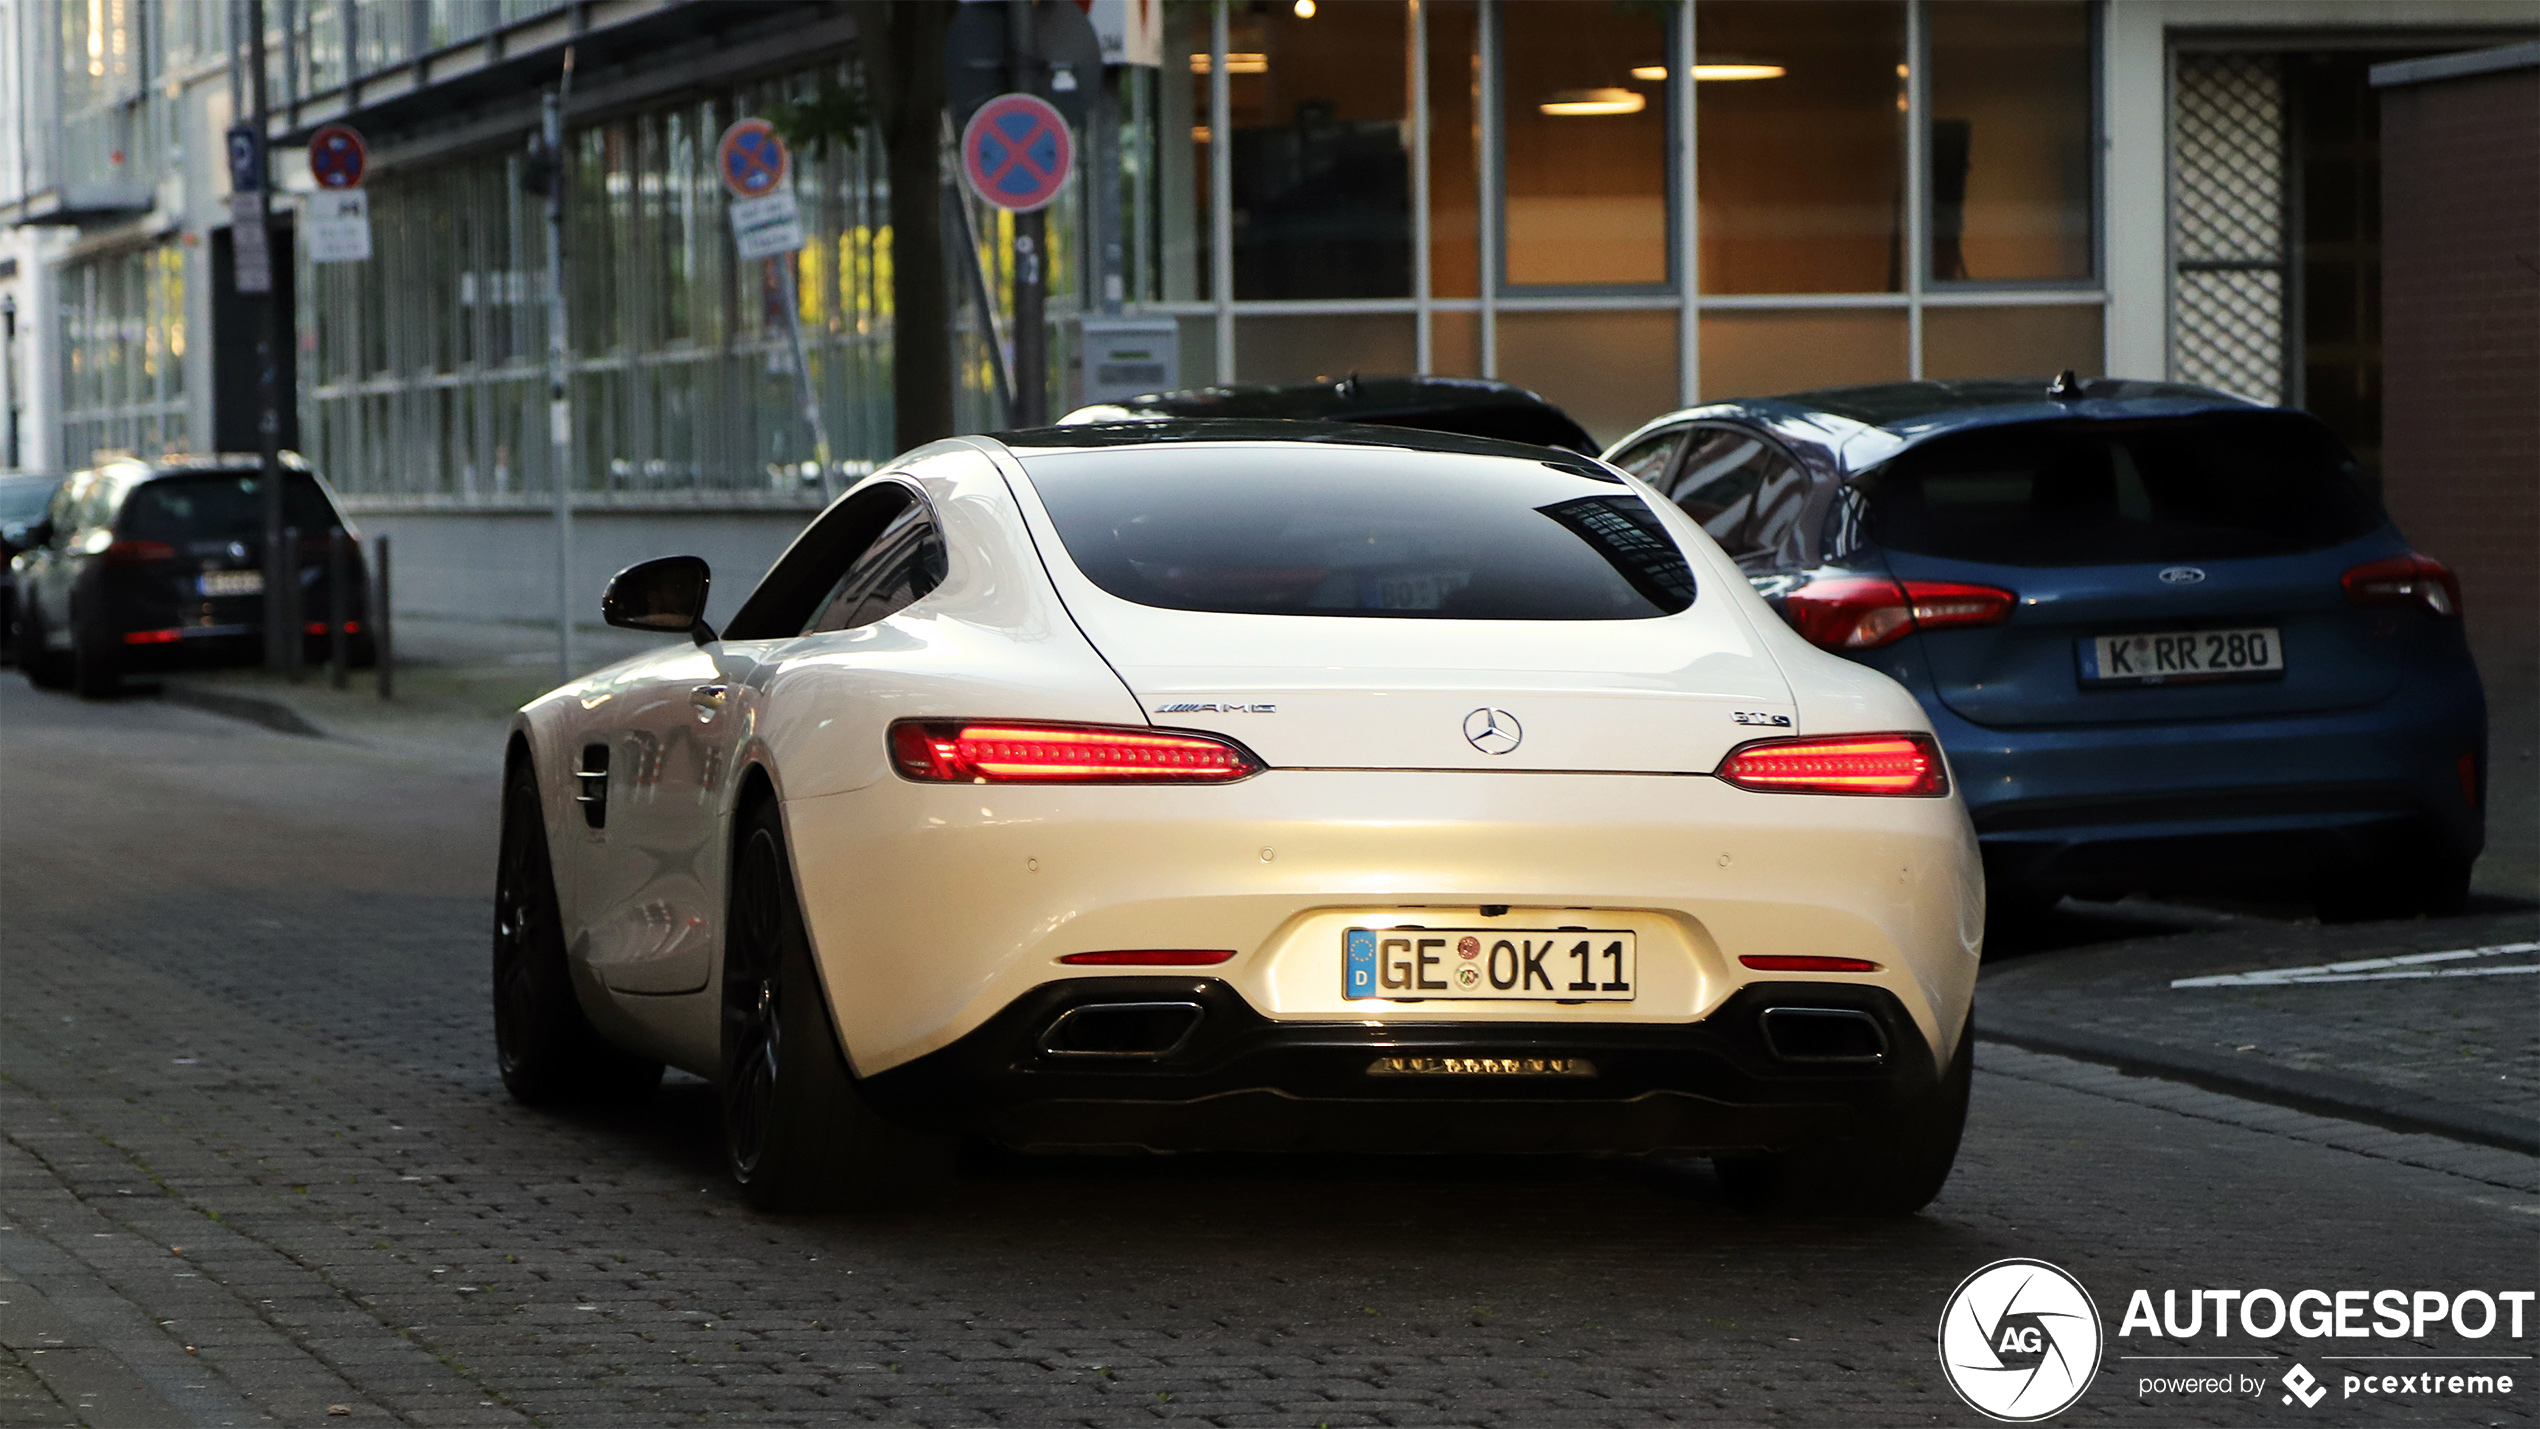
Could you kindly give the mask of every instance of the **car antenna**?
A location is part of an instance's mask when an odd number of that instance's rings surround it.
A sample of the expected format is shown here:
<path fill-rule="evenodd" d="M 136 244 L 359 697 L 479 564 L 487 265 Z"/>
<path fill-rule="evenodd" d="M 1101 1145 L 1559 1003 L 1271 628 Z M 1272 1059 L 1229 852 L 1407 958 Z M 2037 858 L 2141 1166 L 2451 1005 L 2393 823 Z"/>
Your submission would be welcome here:
<path fill-rule="evenodd" d="M 2068 368 L 2061 372 L 2048 387 L 2048 395 L 2059 400 L 2069 400 L 2084 396 L 2083 385 L 2075 370 Z"/>

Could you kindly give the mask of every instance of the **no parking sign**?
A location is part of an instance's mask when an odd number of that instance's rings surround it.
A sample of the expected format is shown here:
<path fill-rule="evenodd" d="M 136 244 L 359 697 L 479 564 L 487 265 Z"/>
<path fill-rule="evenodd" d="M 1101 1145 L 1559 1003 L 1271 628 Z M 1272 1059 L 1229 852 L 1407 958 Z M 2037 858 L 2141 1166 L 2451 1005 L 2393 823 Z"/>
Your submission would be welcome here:
<path fill-rule="evenodd" d="M 1034 212 L 1049 205 L 1062 192 L 1073 168 L 1073 140 L 1066 120 L 1049 102 L 1029 94 L 1009 93 L 988 101 L 971 117 L 963 132 L 960 149 L 964 174 L 972 189 L 990 204 L 1015 212 Z"/>

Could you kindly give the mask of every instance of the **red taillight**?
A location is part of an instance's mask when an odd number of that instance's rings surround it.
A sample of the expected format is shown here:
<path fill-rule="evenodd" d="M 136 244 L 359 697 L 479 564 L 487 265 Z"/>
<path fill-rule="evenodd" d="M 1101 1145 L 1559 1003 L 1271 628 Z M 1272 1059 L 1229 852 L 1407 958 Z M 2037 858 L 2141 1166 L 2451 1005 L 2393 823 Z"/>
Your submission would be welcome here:
<path fill-rule="evenodd" d="M 1007 783 L 1227 783 L 1249 777 L 1264 766 L 1233 742 L 1201 735 L 1131 727 L 942 721 L 904 721 L 891 727 L 890 744 L 896 765 L 905 777 L 924 782 Z"/>
<path fill-rule="evenodd" d="M 2445 565 L 2421 554 L 2412 553 L 2362 565 L 2345 572 L 2340 579 L 2350 603 L 2359 606 L 2421 603 L 2437 617 L 2455 617 L 2461 613 L 2462 603 L 2458 579 Z"/>
<path fill-rule="evenodd" d="M 126 632 L 123 637 L 123 643 L 137 645 L 175 643 L 182 638 L 182 630 L 172 629 L 162 630 L 142 630 Z"/>
<path fill-rule="evenodd" d="M 331 627 L 324 621 L 313 621 L 306 624 L 304 628 L 306 635 L 327 635 Z M 361 628 L 359 621 L 346 621 L 343 628 L 347 635 L 359 634 Z"/>
<path fill-rule="evenodd" d="M 1224 963 L 1234 956 L 1233 950 L 1136 949 L 1076 953 L 1062 956 L 1057 961 L 1069 965 L 1140 966 L 1209 966 Z"/>
<path fill-rule="evenodd" d="M 105 547 L 101 555 L 109 564 L 142 564 L 173 559 L 176 554 L 175 548 L 168 543 L 145 540 L 117 540 Z"/>
<path fill-rule="evenodd" d="M 1869 960 L 1845 957 L 1796 955 L 1740 955 L 1739 962 L 1747 968 L 1766 971 L 1849 972 L 1877 972 L 1882 965 Z"/>
<path fill-rule="evenodd" d="M 1837 577 L 1809 582 L 1784 598 L 1784 608 L 1793 625 L 1811 642 L 1832 651 L 1878 648 L 1915 630 L 1997 624 L 2006 618 L 2018 599 L 2014 593 L 1990 587 L 1949 582 L 1897 581 L 1873 577 Z"/>
<path fill-rule="evenodd" d="M 1940 751 L 1928 735 L 1899 733 L 1811 737 L 1757 741 L 1734 749 L 1716 771 L 1718 778 L 1743 788 L 1762 791 L 1917 796 L 1938 796 L 1949 791 Z"/>
<path fill-rule="evenodd" d="M 2464 796 L 2465 804 L 2472 809 L 2478 807 L 2480 802 L 2480 785 L 2477 754 L 2473 753 L 2463 753 L 2456 762 L 2456 773 Z"/>

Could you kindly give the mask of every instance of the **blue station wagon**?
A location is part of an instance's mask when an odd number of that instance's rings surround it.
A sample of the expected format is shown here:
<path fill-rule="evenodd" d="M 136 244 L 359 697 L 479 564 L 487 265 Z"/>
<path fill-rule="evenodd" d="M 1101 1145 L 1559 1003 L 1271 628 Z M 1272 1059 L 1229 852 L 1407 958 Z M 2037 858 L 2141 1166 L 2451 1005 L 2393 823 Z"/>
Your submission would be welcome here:
<path fill-rule="evenodd" d="M 1915 382 L 1718 403 L 1674 413 L 1637 430 L 1605 455 L 1674 500 L 1727 547 L 1759 590 L 1811 641 L 1887 673 L 1912 690 L 1933 718 L 1982 841 L 1992 899 L 2005 912 L 2039 909 L 2061 895 L 2222 892 L 2309 898 L 2330 919 L 2457 909 L 2483 841 L 2486 723 L 2483 691 L 2463 635 L 2458 581 L 2438 562 L 2409 548 L 2350 455 L 2317 420 L 2191 385 L 2076 379 L 2046 381 Z"/>

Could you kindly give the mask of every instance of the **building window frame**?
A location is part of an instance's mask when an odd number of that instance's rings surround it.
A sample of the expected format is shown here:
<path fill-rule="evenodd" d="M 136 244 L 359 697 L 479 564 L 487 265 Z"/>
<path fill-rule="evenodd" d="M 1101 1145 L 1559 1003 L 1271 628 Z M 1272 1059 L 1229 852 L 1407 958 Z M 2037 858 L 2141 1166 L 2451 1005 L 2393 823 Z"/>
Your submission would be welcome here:
<path fill-rule="evenodd" d="M 1211 145 L 1209 180 L 1215 190 L 1207 254 L 1208 299 L 1133 303 L 1137 312 L 1213 320 L 1216 383 L 1243 381 L 1235 362 L 1237 325 L 1249 317 L 1395 315 L 1410 317 L 1420 371 L 1434 371 L 1436 314 L 1474 315 L 1480 376 L 1496 378 L 1500 371 L 1497 319 L 1503 313 L 1673 312 L 1678 318 L 1679 401 L 1688 408 L 1704 400 L 1699 322 L 1706 314 L 1894 309 L 1907 317 L 1907 379 L 1925 375 L 1925 313 L 1945 309 L 2036 307 L 2106 308 L 2108 221 L 2105 196 L 2106 0 L 2089 3 L 2090 275 L 2084 279 L 1929 281 L 1927 0 L 1904 0 L 1907 24 L 1905 278 L 1902 292 L 1716 294 L 1702 291 L 1699 257 L 1698 104 L 1691 72 L 1698 38 L 1696 0 L 1674 0 L 1669 18 L 1668 169 L 1669 278 L 1663 284 L 1600 286 L 1514 286 L 1505 281 L 1505 163 L 1500 0 L 1480 0 L 1476 35 L 1478 135 L 1485 160 L 1476 176 L 1479 276 L 1477 297 L 1436 295 L 1425 242 L 1415 239 L 1414 291 L 1405 299 L 1239 300 L 1232 296 L 1229 146 Z M 1428 20 L 1422 0 L 1403 0 L 1410 12 L 1405 34 L 1415 78 L 1411 94 L 1415 233 L 1426 234 L 1433 198 L 1427 166 L 1434 102 L 1426 77 Z M 1226 20 L 1233 0 L 1213 0 L 1207 13 L 1212 76 L 1206 96 L 1211 122 L 1223 132 Z M 2097 359 L 2105 361 L 2105 324 Z"/>

